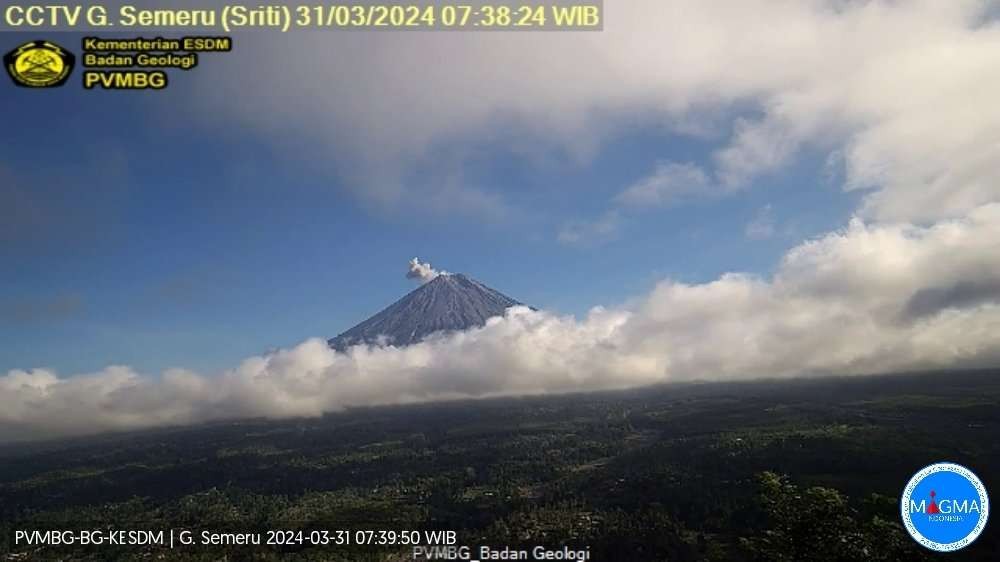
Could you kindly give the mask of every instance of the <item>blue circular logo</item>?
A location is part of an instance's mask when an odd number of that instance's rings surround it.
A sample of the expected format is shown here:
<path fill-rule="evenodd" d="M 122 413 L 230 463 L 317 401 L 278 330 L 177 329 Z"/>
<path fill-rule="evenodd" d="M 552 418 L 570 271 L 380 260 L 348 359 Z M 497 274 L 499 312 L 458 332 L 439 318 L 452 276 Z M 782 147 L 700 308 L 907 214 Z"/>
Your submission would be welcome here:
<path fill-rule="evenodd" d="M 944 462 L 931 465 L 917 472 L 909 481 L 904 489 L 901 500 L 901 512 L 903 524 L 913 539 L 930 550 L 941 552 L 956 551 L 969 545 L 981 534 L 986 525 L 989 513 L 989 501 L 985 486 L 973 472 L 961 465 Z"/>

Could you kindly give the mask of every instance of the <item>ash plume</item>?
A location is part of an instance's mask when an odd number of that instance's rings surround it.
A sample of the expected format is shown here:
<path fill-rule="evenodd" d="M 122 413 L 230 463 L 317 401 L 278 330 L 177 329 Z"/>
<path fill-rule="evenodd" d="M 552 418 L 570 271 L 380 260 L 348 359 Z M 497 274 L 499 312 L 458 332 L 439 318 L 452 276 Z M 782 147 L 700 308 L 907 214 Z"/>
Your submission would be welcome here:
<path fill-rule="evenodd" d="M 433 268 L 430 263 L 421 262 L 419 258 L 416 257 L 409 261 L 409 267 L 406 276 L 409 279 L 413 279 L 418 280 L 422 283 L 426 283 L 434 279 L 440 275 L 448 275 L 447 271 L 438 271 Z"/>

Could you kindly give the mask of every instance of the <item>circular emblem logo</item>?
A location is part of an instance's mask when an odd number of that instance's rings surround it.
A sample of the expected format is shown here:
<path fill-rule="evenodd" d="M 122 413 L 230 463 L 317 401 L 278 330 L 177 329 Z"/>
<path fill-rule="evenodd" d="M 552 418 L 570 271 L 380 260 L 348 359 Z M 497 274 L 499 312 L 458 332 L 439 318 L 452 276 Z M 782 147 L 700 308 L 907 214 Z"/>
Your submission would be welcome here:
<path fill-rule="evenodd" d="M 981 534 L 986 525 L 989 513 L 989 501 L 985 486 L 973 472 L 961 465 L 944 462 L 931 465 L 917 472 L 905 486 L 901 500 L 901 513 L 903 524 L 913 539 L 930 550 L 941 552 L 956 551 L 969 545 Z"/>
<path fill-rule="evenodd" d="M 43 88 L 60 86 L 66 82 L 73 68 L 75 58 L 72 54 L 51 42 L 39 40 L 27 43 L 8 53 L 4 58 L 4 65 L 8 73 L 17 85 L 34 88 Z"/>

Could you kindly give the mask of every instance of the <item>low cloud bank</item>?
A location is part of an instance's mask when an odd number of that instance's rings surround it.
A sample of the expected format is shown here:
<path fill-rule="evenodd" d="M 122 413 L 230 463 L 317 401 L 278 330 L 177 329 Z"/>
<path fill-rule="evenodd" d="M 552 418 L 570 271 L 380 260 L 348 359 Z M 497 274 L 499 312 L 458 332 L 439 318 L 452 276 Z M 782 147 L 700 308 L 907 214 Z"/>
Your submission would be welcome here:
<path fill-rule="evenodd" d="M 63 378 L 48 370 L 12 370 L 0 378 L 0 440 L 9 441 L 183 424 L 242 416 L 288 417 L 317 415 L 351 406 L 405 403 L 450 399 L 613 389 L 673 381 L 872 372 L 939 367 L 969 367 L 1000 363 L 1000 203 L 978 207 L 964 217 L 921 228 L 905 224 L 867 224 L 857 218 L 846 228 L 792 248 L 770 279 L 731 273 L 705 284 L 687 284 L 666 280 L 628 306 L 594 309 L 583 319 L 517 307 L 481 328 L 436 338 L 405 348 L 354 347 L 342 354 L 329 349 L 323 339 L 311 339 L 295 347 L 248 359 L 228 372 L 210 376 L 176 368 L 152 377 L 122 366 Z"/>

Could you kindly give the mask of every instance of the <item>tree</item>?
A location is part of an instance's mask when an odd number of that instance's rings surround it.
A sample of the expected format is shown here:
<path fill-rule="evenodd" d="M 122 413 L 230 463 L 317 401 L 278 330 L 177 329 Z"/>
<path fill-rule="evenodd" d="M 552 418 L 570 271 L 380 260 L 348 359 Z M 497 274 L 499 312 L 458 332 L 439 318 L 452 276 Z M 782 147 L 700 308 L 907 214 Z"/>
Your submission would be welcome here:
<path fill-rule="evenodd" d="M 876 515 L 867 520 L 849 505 L 848 499 L 836 489 L 816 486 L 801 490 L 784 477 L 768 471 L 757 476 L 759 490 L 758 501 L 762 523 L 756 536 L 740 538 L 740 544 L 751 559 L 781 562 L 814 561 L 867 560 L 871 561 L 924 560 L 927 555 L 904 536 L 901 527 Z"/>

